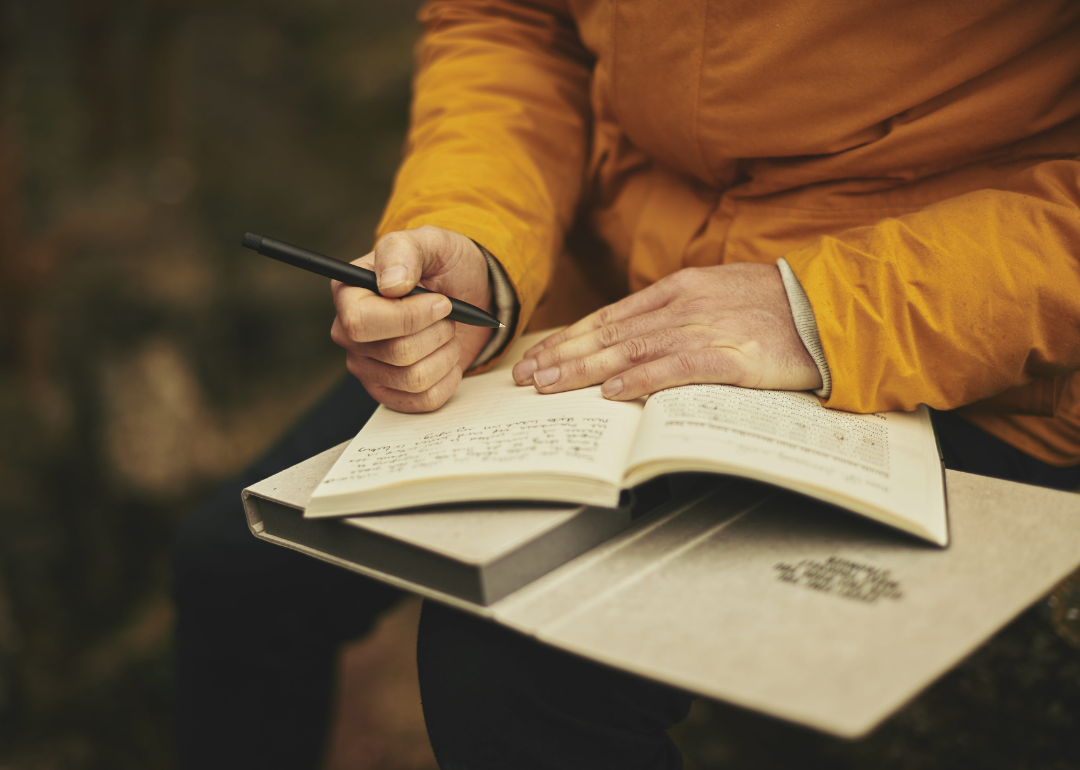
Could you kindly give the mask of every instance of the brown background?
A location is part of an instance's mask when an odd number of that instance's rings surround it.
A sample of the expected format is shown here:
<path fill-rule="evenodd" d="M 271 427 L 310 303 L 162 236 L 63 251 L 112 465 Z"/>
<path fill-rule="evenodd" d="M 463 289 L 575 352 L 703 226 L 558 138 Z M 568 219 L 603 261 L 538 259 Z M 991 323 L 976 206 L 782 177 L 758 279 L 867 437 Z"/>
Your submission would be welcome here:
<path fill-rule="evenodd" d="M 397 160 L 406 119 L 411 46 L 416 34 L 413 0 L 322 0 L 307 2 L 218 0 L 9 0 L 0 4 L 0 768 L 169 768 L 174 766 L 170 721 L 172 608 L 168 598 L 168 546 L 177 522 L 214 484 L 236 472 L 342 374 L 342 359 L 328 337 L 332 311 L 325 280 L 302 275 L 238 248 L 244 231 L 263 232 L 347 259 L 366 251 Z M 692 767 L 1040 767 L 1080 768 L 1080 591 L 1075 581 L 1042 603 L 868 740 L 850 745 L 701 701 L 677 734 Z M 412 602 L 387 617 L 374 636 L 347 649 L 329 764 L 332 768 L 431 768 L 410 658 L 417 605 Z"/>

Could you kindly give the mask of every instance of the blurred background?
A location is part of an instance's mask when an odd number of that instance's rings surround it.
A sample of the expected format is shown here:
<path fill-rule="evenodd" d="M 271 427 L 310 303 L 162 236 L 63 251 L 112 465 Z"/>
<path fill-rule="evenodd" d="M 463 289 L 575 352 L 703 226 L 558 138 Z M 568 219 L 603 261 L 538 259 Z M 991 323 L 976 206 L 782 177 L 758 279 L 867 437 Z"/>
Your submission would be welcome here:
<path fill-rule="evenodd" d="M 366 252 L 395 169 L 406 122 L 415 0 L 4 0 L 0 5 L 0 768 L 172 768 L 169 545 L 178 520 L 211 488 L 243 467 L 343 373 L 342 357 L 329 339 L 332 308 L 326 283 L 238 248 L 244 231 L 264 232 L 349 260 Z M 701 701 L 677 733 L 691 767 L 1080 767 L 1080 591 L 1075 580 L 1033 609 L 868 740 L 851 745 Z M 344 652 L 338 712 L 327 763 L 332 768 L 432 769 L 410 660 L 417 605 L 410 603 L 387 616 L 375 635 Z"/>
<path fill-rule="evenodd" d="M 0 768 L 172 768 L 170 637 L 173 619 L 168 593 L 169 542 L 179 518 L 217 483 L 245 465 L 343 373 L 343 358 L 328 337 L 333 312 L 327 283 L 238 248 L 244 231 L 266 232 L 348 260 L 366 253 L 397 163 L 406 120 L 416 4 L 413 0 L 274 2 L 179 0 L 3 0 L 0 11 Z"/>

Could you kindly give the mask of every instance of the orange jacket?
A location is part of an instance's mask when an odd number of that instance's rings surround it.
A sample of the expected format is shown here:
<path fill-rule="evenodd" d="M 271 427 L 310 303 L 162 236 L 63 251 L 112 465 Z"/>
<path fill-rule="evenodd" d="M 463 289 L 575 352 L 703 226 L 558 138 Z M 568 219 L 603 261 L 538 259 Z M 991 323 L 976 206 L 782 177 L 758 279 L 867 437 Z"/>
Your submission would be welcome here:
<path fill-rule="evenodd" d="M 834 388 L 825 406 L 859 412 L 913 408 L 921 402 L 942 410 L 966 407 L 967 418 L 1042 460 L 1063 466 L 1080 460 L 1080 362 L 1080 4 L 1064 0 L 925 0 L 887 4 L 878 0 L 637 0 L 532 0 L 435 0 L 420 13 L 426 28 L 418 52 L 411 125 L 404 160 L 378 233 L 430 224 L 458 231 L 478 241 L 502 261 L 528 321 L 546 291 L 570 228 L 578 216 L 598 238 L 577 256 L 606 299 L 638 289 L 681 267 L 744 261 L 773 262 L 785 255 L 813 305 Z M 1056 401 L 1056 417 L 1000 413 L 1002 409 L 1050 414 Z"/>

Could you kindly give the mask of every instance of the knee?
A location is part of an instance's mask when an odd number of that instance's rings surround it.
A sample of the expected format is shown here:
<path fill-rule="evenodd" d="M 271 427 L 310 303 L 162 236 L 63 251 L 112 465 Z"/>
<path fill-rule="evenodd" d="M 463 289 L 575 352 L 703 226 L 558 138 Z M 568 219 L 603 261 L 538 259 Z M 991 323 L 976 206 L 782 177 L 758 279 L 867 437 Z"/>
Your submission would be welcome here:
<path fill-rule="evenodd" d="M 498 734 L 503 741 L 515 741 L 502 733 L 509 718 L 505 706 L 516 701 L 514 690 L 521 680 L 514 674 L 515 640 L 505 629 L 425 600 L 422 612 L 417 643 L 417 663 L 425 722 L 433 749 L 441 767 L 495 768 L 508 760 L 500 751 L 493 757 L 479 758 L 477 754 L 497 751 L 488 738 Z"/>
<path fill-rule="evenodd" d="M 485 708 L 512 698 L 511 692 L 503 691 L 512 687 L 516 680 L 513 675 L 516 641 L 512 633 L 496 625 L 426 600 L 423 605 L 417 643 L 417 661 L 425 712 L 430 709 L 435 715 L 460 713 L 462 704 L 468 704 L 464 710 L 476 713 L 476 708 Z"/>
<path fill-rule="evenodd" d="M 574 768 L 579 767 L 664 768 L 681 766 L 681 759 L 664 731 L 685 718 L 693 698 L 689 694 L 571 655 L 487 621 L 425 601 L 417 645 L 418 667 L 425 718 L 433 748 L 442 766 L 487 768 L 514 766 Z"/>

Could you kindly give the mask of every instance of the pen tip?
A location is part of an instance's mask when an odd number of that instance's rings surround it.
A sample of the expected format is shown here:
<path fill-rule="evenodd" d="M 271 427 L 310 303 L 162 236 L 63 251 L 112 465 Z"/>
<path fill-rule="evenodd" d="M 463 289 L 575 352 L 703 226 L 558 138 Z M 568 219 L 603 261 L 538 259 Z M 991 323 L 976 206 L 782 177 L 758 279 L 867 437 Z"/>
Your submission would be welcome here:
<path fill-rule="evenodd" d="M 506 328 L 504 324 L 500 322 L 498 328 Z"/>

